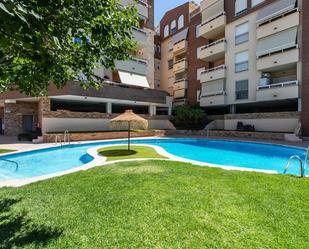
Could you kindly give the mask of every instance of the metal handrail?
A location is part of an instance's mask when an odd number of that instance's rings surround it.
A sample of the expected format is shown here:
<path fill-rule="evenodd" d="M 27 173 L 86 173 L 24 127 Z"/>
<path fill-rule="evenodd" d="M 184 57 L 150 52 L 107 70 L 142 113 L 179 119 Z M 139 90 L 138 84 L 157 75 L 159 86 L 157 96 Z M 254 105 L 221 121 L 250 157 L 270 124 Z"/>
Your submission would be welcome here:
<path fill-rule="evenodd" d="M 57 147 L 58 141 L 59 140 L 60 147 L 61 145 L 62 147 L 62 142 L 60 136 L 56 135 L 55 140 L 55 144 Z"/>
<path fill-rule="evenodd" d="M 19 167 L 18 163 L 14 161 L 6 159 L 0 158 L 0 161 L 3 161 L 15 164 L 16 168 L 15 170 L 17 171 Z"/>
<path fill-rule="evenodd" d="M 286 166 L 283 172 L 283 174 L 286 174 L 287 170 L 289 169 L 291 165 L 291 161 L 295 159 L 297 159 L 300 163 L 300 176 L 303 177 L 304 175 L 304 170 L 302 161 L 300 157 L 296 155 L 294 155 L 290 157 Z"/>
<path fill-rule="evenodd" d="M 226 39 L 224 38 L 222 39 L 221 39 L 206 45 L 201 47 L 201 50 L 204 50 L 208 48 L 216 45 L 222 43 L 226 42 Z"/>
<path fill-rule="evenodd" d="M 298 83 L 298 80 L 294 80 L 296 81 L 291 81 L 279 83 L 266 85 L 264 86 L 258 86 L 257 90 L 261 90 L 275 88 L 282 88 L 287 86 L 291 86 L 298 85 L 299 81 Z"/>
<path fill-rule="evenodd" d="M 225 69 L 226 69 L 226 65 L 224 64 L 213 68 L 212 68 L 202 71 L 201 74 L 203 74 L 218 70 Z"/>
<path fill-rule="evenodd" d="M 65 130 L 64 135 L 64 145 L 67 141 L 68 144 L 70 144 L 70 135 L 68 130 Z"/>

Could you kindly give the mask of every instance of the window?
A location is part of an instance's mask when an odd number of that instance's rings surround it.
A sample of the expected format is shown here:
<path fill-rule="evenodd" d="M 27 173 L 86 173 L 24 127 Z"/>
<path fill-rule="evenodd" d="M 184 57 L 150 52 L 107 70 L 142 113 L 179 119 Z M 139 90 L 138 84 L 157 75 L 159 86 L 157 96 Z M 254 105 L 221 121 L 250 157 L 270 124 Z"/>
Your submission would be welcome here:
<path fill-rule="evenodd" d="M 236 73 L 246 71 L 248 70 L 248 58 L 249 56 L 248 51 L 242 51 L 244 52 L 237 53 L 235 57 L 235 71 Z"/>
<path fill-rule="evenodd" d="M 263 0 L 251 0 L 251 6 L 254 7 L 259 4 L 265 1 Z"/>
<path fill-rule="evenodd" d="M 171 23 L 171 33 L 175 33 L 177 31 L 176 24 L 176 20 L 173 20 Z"/>
<path fill-rule="evenodd" d="M 174 62 L 172 58 L 171 60 L 168 60 L 168 68 L 169 70 L 173 69 Z"/>
<path fill-rule="evenodd" d="M 241 14 L 247 10 L 247 0 L 235 0 L 235 14 L 236 16 Z"/>
<path fill-rule="evenodd" d="M 235 44 L 238 45 L 246 42 L 249 41 L 249 23 L 248 22 L 241 24 L 237 26 L 236 25 L 235 36 Z"/>
<path fill-rule="evenodd" d="M 181 15 L 178 19 L 178 29 L 180 29 L 184 27 L 184 15 Z"/>
<path fill-rule="evenodd" d="M 236 100 L 239 100 L 248 99 L 248 80 L 239 80 L 241 81 L 236 81 Z"/>
<path fill-rule="evenodd" d="M 168 36 L 169 34 L 169 25 L 166 25 L 164 28 L 164 38 Z"/>

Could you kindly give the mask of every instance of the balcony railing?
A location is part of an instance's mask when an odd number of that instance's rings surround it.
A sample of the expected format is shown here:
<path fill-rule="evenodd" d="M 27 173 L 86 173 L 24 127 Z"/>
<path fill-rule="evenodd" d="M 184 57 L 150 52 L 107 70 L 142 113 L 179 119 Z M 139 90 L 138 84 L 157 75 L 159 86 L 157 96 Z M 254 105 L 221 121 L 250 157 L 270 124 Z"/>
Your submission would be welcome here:
<path fill-rule="evenodd" d="M 204 49 L 210 48 L 214 46 L 219 44 L 227 42 L 226 41 L 226 39 L 224 38 L 219 40 L 218 40 L 212 43 L 206 45 L 202 47 L 201 46 L 201 50 L 206 50 Z"/>
<path fill-rule="evenodd" d="M 225 13 L 227 12 L 222 12 L 218 14 L 205 20 L 201 25 L 201 27 L 207 24 L 220 17 L 227 14 Z"/>
<path fill-rule="evenodd" d="M 215 96 L 226 95 L 226 92 L 224 91 L 215 91 L 217 92 L 212 92 L 205 94 L 201 94 L 200 98 L 204 98 L 211 97 Z"/>
<path fill-rule="evenodd" d="M 296 81 L 291 81 L 280 83 L 272 84 L 264 86 L 258 86 L 257 90 L 259 91 L 260 90 L 264 90 L 276 88 L 281 88 L 290 86 L 294 86 L 299 84 L 298 80 L 294 80 Z"/>
<path fill-rule="evenodd" d="M 222 65 L 209 69 L 206 70 L 201 72 L 202 75 L 208 73 L 224 69 L 226 69 L 226 65 Z"/>

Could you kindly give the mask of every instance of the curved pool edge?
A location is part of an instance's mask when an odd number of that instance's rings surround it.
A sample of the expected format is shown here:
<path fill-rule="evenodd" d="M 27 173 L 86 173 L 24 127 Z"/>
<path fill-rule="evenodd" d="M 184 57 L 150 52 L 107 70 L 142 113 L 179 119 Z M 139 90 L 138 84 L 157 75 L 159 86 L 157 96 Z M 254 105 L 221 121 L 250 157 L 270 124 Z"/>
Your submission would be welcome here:
<path fill-rule="evenodd" d="M 170 160 L 179 162 L 188 163 L 198 166 L 203 166 L 215 168 L 220 168 L 226 170 L 231 170 L 240 171 L 261 173 L 272 174 L 280 174 L 280 172 L 272 170 L 268 170 L 249 168 L 237 166 L 223 165 L 215 164 L 193 160 L 180 157 L 167 152 L 165 149 L 160 146 L 156 145 L 152 145 L 145 143 L 131 144 L 137 146 L 146 146 L 154 148 L 159 154 L 168 158 L 166 159 L 148 159 L 150 158 L 132 159 L 120 160 L 108 162 L 101 156 L 97 155 L 97 150 L 100 148 L 123 145 L 121 144 L 114 144 L 98 145 L 94 147 L 87 150 L 87 154 L 91 156 L 94 159 L 88 163 L 76 167 L 72 166 L 70 169 L 49 174 L 40 176 L 25 178 L 20 178 L 9 180 L 0 181 L 0 187 L 18 187 L 23 186 L 28 184 L 45 180 L 73 173 L 80 171 L 84 171 L 96 167 L 109 165 L 121 162 L 137 161 L 154 160 Z M 226 141 L 235 142 L 252 143 L 268 145 L 273 145 L 285 147 L 290 148 L 296 148 L 300 149 L 305 150 L 305 147 L 300 147 L 281 144 L 269 143 L 265 143 L 256 141 L 252 141 L 232 140 L 224 139 L 206 138 L 207 140 Z M 49 146 L 51 147 L 42 148 L 31 150 L 21 151 L 17 151 L 1 155 L 0 158 L 12 155 L 44 151 L 45 150 L 56 149 L 61 146 Z M 72 142 L 71 146 L 98 144 L 98 143 L 124 141 L 128 139 L 112 139 L 108 140 L 104 140 L 80 142 Z M 176 137 L 145 137 L 141 138 L 135 138 L 132 140 L 143 140 L 154 139 L 158 140 L 163 139 L 193 139 L 191 138 Z M 199 140 L 204 138 L 193 138 L 194 139 Z M 65 145 L 62 147 L 68 147 L 69 145 Z M 304 176 L 309 178 L 309 175 Z"/>

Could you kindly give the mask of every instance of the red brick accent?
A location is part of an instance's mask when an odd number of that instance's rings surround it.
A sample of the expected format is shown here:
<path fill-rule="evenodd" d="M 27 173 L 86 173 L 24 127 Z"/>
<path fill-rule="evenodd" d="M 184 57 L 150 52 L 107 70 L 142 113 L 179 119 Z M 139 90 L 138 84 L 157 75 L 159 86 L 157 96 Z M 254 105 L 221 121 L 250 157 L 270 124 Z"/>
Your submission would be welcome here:
<path fill-rule="evenodd" d="M 196 26 L 198 26 L 201 22 L 201 15 L 199 14 L 191 18 L 189 29 L 189 37 L 188 39 L 189 43 L 188 48 L 189 46 L 189 52 L 188 61 L 189 65 L 188 76 L 188 89 L 187 93 L 188 103 L 190 105 L 196 105 L 197 103 L 197 91 L 201 89 L 201 84 L 199 80 L 197 78 L 197 69 L 204 67 L 207 69 L 209 68 L 209 64 L 205 62 L 198 59 L 197 56 L 197 49 L 202 46 L 208 44 L 208 40 L 202 37 L 198 38 L 196 38 Z"/>
<path fill-rule="evenodd" d="M 168 36 L 164 38 L 164 28 L 168 23 L 169 27 L 171 26 L 171 22 L 174 20 L 178 21 L 178 17 L 182 15 L 184 15 L 184 27 L 176 32 L 176 33 L 181 32 L 181 31 L 189 26 L 189 19 L 190 21 L 189 12 L 189 2 L 186 3 L 175 8 L 165 13 L 165 14 L 161 20 L 160 23 L 160 35 L 161 41 L 162 41 L 170 37 L 171 36 L 175 35 L 175 33 L 173 34 L 172 35 L 170 31 Z"/>
<path fill-rule="evenodd" d="M 36 128 L 38 124 L 38 105 L 37 103 L 27 102 L 17 101 L 15 105 L 15 103 L 5 103 L 4 112 L 4 134 L 7 135 L 17 135 L 23 132 L 22 121 L 23 123 L 23 115 L 33 115 L 33 129 L 37 129 Z"/>

